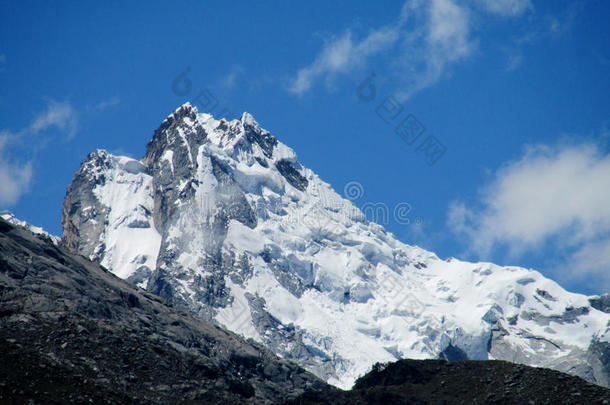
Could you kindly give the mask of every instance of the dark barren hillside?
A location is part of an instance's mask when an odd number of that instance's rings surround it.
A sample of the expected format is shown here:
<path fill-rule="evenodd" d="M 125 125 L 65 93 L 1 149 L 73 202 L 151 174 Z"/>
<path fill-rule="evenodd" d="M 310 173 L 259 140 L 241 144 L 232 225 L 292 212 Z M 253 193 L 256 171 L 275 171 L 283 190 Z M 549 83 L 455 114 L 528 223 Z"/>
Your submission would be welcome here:
<path fill-rule="evenodd" d="M 610 404 L 610 390 L 587 382 L 578 377 L 571 376 L 549 369 L 537 368 L 501 361 L 466 361 L 453 363 L 440 360 L 401 360 L 386 366 L 377 364 L 372 371 L 358 380 L 352 390 L 347 392 L 332 388 L 326 390 L 306 393 L 289 404 L 331 404 L 335 405 L 380 404 L 570 404 Z"/>
<path fill-rule="evenodd" d="M 82 257 L 71 255 L 44 238 L 0 220 L 0 402 L 9 404 L 26 403 L 181 403 L 208 403 L 229 404 L 277 402 L 298 395 L 306 388 L 321 389 L 325 384 L 296 365 L 281 360 L 257 344 L 246 342 L 235 335 L 209 323 L 166 306 L 158 297 L 135 288 Z"/>

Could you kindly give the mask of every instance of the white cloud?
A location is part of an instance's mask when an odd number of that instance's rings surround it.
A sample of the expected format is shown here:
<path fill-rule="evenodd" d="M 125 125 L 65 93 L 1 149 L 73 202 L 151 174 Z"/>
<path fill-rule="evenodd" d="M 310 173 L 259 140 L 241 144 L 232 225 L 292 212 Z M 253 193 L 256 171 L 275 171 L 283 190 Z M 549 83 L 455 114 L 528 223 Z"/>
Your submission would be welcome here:
<path fill-rule="evenodd" d="M 5 146 L 8 144 L 10 136 L 6 131 L 0 134 L 0 204 L 6 204 L 10 205 L 15 204 L 22 194 L 28 190 L 32 176 L 32 167 L 30 163 L 24 165 L 12 164 L 5 158 Z"/>
<path fill-rule="evenodd" d="M 74 136 L 77 126 L 77 115 L 70 103 L 50 101 L 44 110 L 36 114 L 28 126 L 16 132 L 11 132 L 7 130 L 0 131 L 0 204 L 14 205 L 22 195 L 28 191 L 33 175 L 33 159 L 30 155 L 35 155 L 43 140 L 39 137 L 42 133 L 50 128 L 56 128 L 63 132 L 69 140 Z M 19 150 L 26 153 L 18 153 Z"/>
<path fill-rule="evenodd" d="M 30 163 L 22 166 L 9 164 L 3 161 L 0 156 L 0 204 L 6 204 L 11 205 L 15 204 L 22 195 L 28 191 L 32 176 L 32 167 Z"/>
<path fill-rule="evenodd" d="M 556 15 L 544 14 L 536 15 L 532 13 L 528 18 L 528 24 L 524 26 L 524 31 L 521 31 L 512 41 L 512 45 L 505 48 L 503 52 L 507 55 L 506 71 L 513 71 L 520 67 L 525 60 L 522 48 L 527 47 L 540 46 L 540 42 L 557 39 L 571 30 L 579 17 L 586 4 L 585 2 L 572 2 L 555 10 Z M 512 1 L 476 0 L 480 6 L 488 2 L 490 8 L 498 7 L 500 9 L 504 8 L 506 10 L 505 14 L 499 11 L 496 13 L 506 17 L 523 15 L 526 11 L 534 9 L 530 2 L 515 1 L 511 6 Z M 511 14 L 512 9 L 516 14 Z"/>
<path fill-rule="evenodd" d="M 517 69 L 522 64 L 523 60 L 523 56 L 522 52 L 518 49 L 517 49 L 507 52 L 508 54 L 506 66 L 506 71 L 513 71 Z"/>
<path fill-rule="evenodd" d="M 567 263 L 559 269 L 563 274 L 565 279 L 584 281 L 584 283 L 595 289 L 602 289 L 607 292 L 610 291 L 610 238 L 606 238 L 601 240 L 588 243 L 584 245 L 571 255 Z"/>
<path fill-rule="evenodd" d="M 355 68 L 363 66 L 367 61 L 368 58 L 395 44 L 399 37 L 397 27 L 387 27 L 380 30 L 371 32 L 367 37 L 360 41 L 353 41 L 351 31 L 347 31 L 340 37 L 325 44 L 322 50 L 313 63 L 309 66 L 299 70 L 296 77 L 290 85 L 289 90 L 297 95 L 301 95 L 312 87 L 314 81 L 325 75 L 333 76 L 339 73 L 346 73 Z"/>
<path fill-rule="evenodd" d="M 298 96 L 302 96 L 319 82 L 331 85 L 341 75 L 356 73 L 370 67 L 375 61 L 375 71 L 386 70 L 384 76 L 395 85 L 397 97 L 403 102 L 416 93 L 437 83 L 450 71 L 451 66 L 474 54 L 479 42 L 477 27 L 481 26 L 480 21 L 492 14 L 502 18 L 514 18 L 521 17 L 534 10 L 531 0 L 406 0 L 403 4 L 401 11 L 394 22 L 380 28 L 370 30 L 366 35 L 358 35 L 351 30 L 326 41 L 312 63 L 298 70 L 289 83 L 288 90 Z M 522 63 L 523 56 L 518 49 L 509 56 L 507 70 L 514 70 Z"/>
<path fill-rule="evenodd" d="M 432 0 L 429 11 L 430 17 L 428 28 L 429 33 L 428 40 L 437 57 L 450 61 L 454 61 L 469 54 L 471 49 L 469 19 L 469 14 L 467 9 L 457 5 L 450 0 Z"/>
<path fill-rule="evenodd" d="M 288 89 L 295 94 L 301 95 L 311 89 L 315 81 L 323 79 L 328 83 L 340 74 L 345 74 L 367 66 L 373 56 L 380 56 L 386 59 L 392 74 L 396 76 L 400 88 L 397 93 L 400 98 L 405 99 L 416 92 L 435 83 L 443 74 L 447 66 L 470 54 L 476 43 L 470 39 L 470 20 L 469 11 L 466 7 L 457 5 L 453 0 L 409 0 L 404 3 L 396 22 L 369 32 L 363 39 L 356 39 L 354 34 L 349 30 L 339 37 L 327 42 L 312 64 L 299 70 Z"/>
<path fill-rule="evenodd" d="M 410 4 L 406 9 L 411 11 L 410 16 L 414 20 L 409 23 L 418 28 L 409 32 L 401 48 L 401 58 L 397 65 L 400 72 L 408 72 L 407 75 L 399 75 L 402 79 L 399 86 L 398 97 L 404 100 L 408 99 L 414 94 L 437 83 L 445 73 L 450 65 L 459 61 L 470 55 L 477 46 L 476 40 L 472 38 L 470 10 L 463 6 L 459 6 L 451 0 L 433 0 L 426 3 L 427 9 L 423 8 L 420 2 Z"/>
<path fill-rule="evenodd" d="M 482 190 L 477 208 L 469 208 L 461 202 L 454 202 L 449 208 L 448 224 L 456 234 L 466 236 L 472 251 L 487 257 L 495 247 L 507 246 L 512 256 L 519 256 L 527 252 L 533 252 L 550 244 L 559 249 L 581 276 L 598 274 L 602 271 L 609 272 L 610 208 L 610 155 L 604 153 L 595 145 L 587 144 L 555 147 L 539 146 L 529 148 L 519 160 L 508 164 L 496 172 L 492 183 Z"/>
<path fill-rule="evenodd" d="M 70 103 L 66 102 L 62 102 L 50 101 L 44 111 L 36 115 L 29 128 L 25 130 L 27 134 L 34 134 L 34 135 L 51 127 L 55 127 L 65 132 L 68 138 L 72 138 L 75 134 L 77 126 L 77 118 L 76 113 Z"/>
<path fill-rule="evenodd" d="M 226 89 L 230 90 L 236 87 L 238 81 L 245 71 L 243 67 L 239 65 L 233 65 L 225 76 L 221 78 L 220 82 L 220 86 Z"/>
<path fill-rule="evenodd" d="M 523 14 L 527 11 L 533 9 L 533 5 L 532 5 L 530 0 L 476 0 L 476 3 L 484 8 L 491 13 L 506 17 L 513 16 L 518 16 Z"/>
<path fill-rule="evenodd" d="M 120 99 L 117 97 L 111 97 L 110 99 L 104 100 L 92 106 L 88 107 L 88 110 L 91 111 L 98 112 L 103 111 L 109 108 L 114 107 L 120 104 Z"/>
<path fill-rule="evenodd" d="M 551 36 L 558 37 L 570 31 L 578 20 L 587 3 L 583 1 L 575 1 L 569 2 L 566 7 L 555 15 L 547 15 L 545 19 L 546 29 Z"/>

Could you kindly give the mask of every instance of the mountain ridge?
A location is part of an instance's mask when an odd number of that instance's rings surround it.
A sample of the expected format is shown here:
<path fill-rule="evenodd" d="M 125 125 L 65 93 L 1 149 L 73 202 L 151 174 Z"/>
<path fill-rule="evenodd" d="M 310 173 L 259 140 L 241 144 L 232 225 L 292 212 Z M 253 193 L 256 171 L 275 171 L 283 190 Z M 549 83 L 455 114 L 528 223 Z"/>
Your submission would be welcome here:
<path fill-rule="evenodd" d="M 374 363 L 402 358 L 501 359 L 564 370 L 608 387 L 610 376 L 610 319 L 603 296 L 596 298 L 570 293 L 537 272 L 513 266 L 463 262 L 456 259 L 441 260 L 432 252 L 402 243 L 380 225 L 367 221 L 361 211 L 298 161 L 297 156 L 246 113 L 238 120 L 217 120 L 186 103 L 174 111 L 155 132 L 141 161 L 97 151 L 86 159 L 69 187 L 63 209 L 64 246 L 103 264 L 122 277 L 198 315 L 262 343 L 278 355 L 294 361 L 329 382 L 347 388 Z"/>

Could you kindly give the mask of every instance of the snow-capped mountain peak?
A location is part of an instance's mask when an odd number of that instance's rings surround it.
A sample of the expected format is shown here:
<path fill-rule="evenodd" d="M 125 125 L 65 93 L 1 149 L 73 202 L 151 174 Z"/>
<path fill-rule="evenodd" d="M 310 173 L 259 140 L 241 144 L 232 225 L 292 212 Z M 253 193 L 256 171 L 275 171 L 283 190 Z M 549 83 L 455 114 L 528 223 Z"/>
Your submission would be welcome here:
<path fill-rule="evenodd" d="M 244 112 L 240 120 L 243 125 L 248 125 L 258 129 L 259 128 L 259 124 L 258 123 L 250 113 L 246 112 Z"/>
<path fill-rule="evenodd" d="M 174 111 L 155 132 L 141 161 L 94 151 L 82 165 L 68 191 L 64 207 L 64 243 L 72 249 L 106 265 L 112 271 L 193 312 L 262 343 L 281 356 L 293 360 L 332 383 L 347 388 L 374 363 L 405 357 L 416 358 L 479 359 L 496 358 L 566 370 L 603 385 L 609 385 L 610 317 L 604 299 L 569 293 L 537 272 L 521 268 L 440 259 L 432 253 L 400 242 L 380 225 L 367 221 L 361 211 L 299 162 L 295 152 L 261 127 L 248 112 L 238 120 L 218 120 L 187 103 Z"/>

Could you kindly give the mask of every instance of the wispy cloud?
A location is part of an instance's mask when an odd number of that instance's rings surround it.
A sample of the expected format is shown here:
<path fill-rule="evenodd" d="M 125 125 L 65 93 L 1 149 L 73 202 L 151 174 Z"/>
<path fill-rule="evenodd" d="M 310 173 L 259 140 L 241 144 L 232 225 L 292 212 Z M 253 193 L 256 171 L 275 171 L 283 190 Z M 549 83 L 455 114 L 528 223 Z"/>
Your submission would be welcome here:
<path fill-rule="evenodd" d="M 476 3 L 487 11 L 501 16 L 510 17 L 519 16 L 523 14 L 527 11 L 533 9 L 533 6 L 530 0 L 475 0 Z"/>
<path fill-rule="evenodd" d="M 556 15 L 547 15 L 545 18 L 545 29 L 553 36 L 560 36 L 565 34 L 571 30 L 587 4 L 583 1 L 574 1 L 569 3 L 567 7 L 561 11 Z"/>
<path fill-rule="evenodd" d="M 34 135 L 51 127 L 55 127 L 65 133 L 69 139 L 75 135 L 77 128 L 77 115 L 71 104 L 67 102 L 62 102 L 50 101 L 44 111 L 36 115 L 29 127 L 25 131 L 25 135 L 31 134 Z"/>
<path fill-rule="evenodd" d="M 116 106 L 119 105 L 121 100 L 117 97 L 112 97 L 110 98 L 102 101 L 94 105 L 87 107 L 87 110 L 93 112 L 100 112 Z"/>
<path fill-rule="evenodd" d="M 32 167 L 31 163 L 19 164 L 12 162 L 6 157 L 5 149 L 9 142 L 10 136 L 6 131 L 0 134 L 0 204 L 5 204 L 12 205 L 16 203 L 22 194 L 26 193 L 29 189 L 32 176 Z"/>
<path fill-rule="evenodd" d="M 429 2 L 417 1 L 407 2 L 403 8 L 403 18 L 408 17 L 409 26 L 417 27 L 407 32 L 401 46 L 400 58 L 396 64 L 399 68 L 397 72 L 402 72 L 398 95 L 403 99 L 407 99 L 417 92 L 433 85 L 439 81 L 451 65 L 456 63 L 471 55 L 477 46 L 477 40 L 473 38 L 471 31 L 471 11 L 465 6 L 459 5 L 452 0 L 434 0 Z"/>
<path fill-rule="evenodd" d="M 4 204 L 13 205 L 17 202 L 20 197 L 29 190 L 32 174 L 32 166 L 30 162 L 22 166 L 16 165 L 12 165 L 0 160 L 0 203 Z"/>
<path fill-rule="evenodd" d="M 506 51 L 507 55 L 506 71 L 511 72 L 519 68 L 523 62 L 523 55 L 522 51 L 518 48 L 514 48 Z"/>
<path fill-rule="evenodd" d="M 532 23 L 527 32 L 516 39 L 506 49 L 507 60 L 506 71 L 514 71 L 524 63 L 522 47 L 544 38 L 561 36 L 572 27 L 585 5 L 582 1 L 570 3 L 555 15 L 537 15 L 531 0 L 406 0 L 393 23 L 372 29 L 363 35 L 349 29 L 325 41 L 312 63 L 298 70 L 288 83 L 287 90 L 297 96 L 302 96 L 320 83 L 331 89 L 339 77 L 360 72 L 374 64 L 375 70 L 384 68 L 387 78 L 395 83 L 397 97 L 404 101 L 416 93 L 435 84 L 445 76 L 453 65 L 475 54 L 481 35 L 478 29 L 481 20 L 493 16 L 504 19 L 530 16 Z"/>
<path fill-rule="evenodd" d="M 58 102 L 54 100 L 50 100 L 44 109 L 35 114 L 30 123 L 25 127 L 17 131 L 12 131 L 5 129 L 0 131 L 4 138 L 3 145 L 6 146 L 20 142 L 25 143 L 31 146 L 38 143 L 42 142 L 41 138 L 34 139 L 33 137 L 38 135 L 52 128 L 56 129 L 61 134 L 68 140 L 74 137 L 78 128 L 78 114 L 72 105 L 68 102 Z"/>
<path fill-rule="evenodd" d="M 604 275 L 605 288 L 610 288 L 610 203 L 610 156 L 593 144 L 579 145 L 566 145 L 557 147 L 541 146 L 530 147 L 520 159 L 510 163 L 497 171 L 491 184 L 481 190 L 480 199 L 474 207 L 468 207 L 462 202 L 454 202 L 449 209 L 448 224 L 456 234 L 467 237 L 471 250 L 486 258 L 494 248 L 506 246 L 513 258 L 552 245 L 566 257 L 570 277 L 583 279 L 591 275 L 595 276 Z"/>
<path fill-rule="evenodd" d="M 557 269 L 564 274 L 563 278 L 569 280 L 576 280 L 583 281 L 591 287 L 606 292 L 610 292 L 610 236 L 597 241 L 593 241 L 584 244 L 569 257 L 568 261 Z"/>
<path fill-rule="evenodd" d="M 307 92 L 318 82 L 323 82 L 329 85 L 338 77 L 368 67 L 374 59 L 377 64 L 381 63 L 386 68 L 398 87 L 397 95 L 404 101 L 417 92 L 438 82 L 452 65 L 472 55 L 478 44 L 478 39 L 473 33 L 473 13 L 482 10 L 505 17 L 515 17 L 525 14 L 531 7 L 529 0 L 474 0 L 469 3 L 459 2 L 452 0 L 407 0 L 393 23 L 369 31 L 366 35 L 358 37 L 351 29 L 342 34 L 325 42 L 321 50 L 311 64 L 298 70 L 290 82 L 287 90 L 300 97 Z"/>
<path fill-rule="evenodd" d="M 34 158 L 30 155 L 35 155 L 44 139 L 40 137 L 43 133 L 51 128 L 56 128 L 69 140 L 75 136 L 78 121 L 76 111 L 69 102 L 63 102 L 49 101 L 45 109 L 35 115 L 29 125 L 15 132 L 7 130 L 0 130 L 0 204 L 13 205 L 29 190 L 33 176 L 33 164 Z M 25 154 L 16 153 L 21 149 Z M 19 159 L 17 155 L 25 155 Z"/>
<path fill-rule="evenodd" d="M 0 72 L 4 71 L 6 63 L 6 55 L 2 53 L 0 53 Z"/>
<path fill-rule="evenodd" d="M 562 10 L 561 8 L 553 14 L 533 15 L 529 24 L 526 26 L 525 31 L 520 33 L 517 37 L 512 40 L 512 45 L 504 49 L 507 56 L 506 71 L 513 71 L 520 67 L 524 61 L 524 57 L 523 48 L 535 45 L 539 45 L 542 41 L 556 39 L 570 32 L 577 21 L 586 4 L 582 1 L 577 1 L 569 3 Z M 522 2 L 529 4 L 523 10 L 526 12 L 534 9 L 529 2 Z M 499 7 L 502 1 L 497 2 L 489 0 L 493 7 Z M 516 4 L 514 10 L 521 10 Z M 480 0 L 480 2 L 487 2 L 487 0 Z M 517 16 L 521 13 L 517 13 L 512 16 Z M 522 3 L 519 0 L 514 3 Z M 510 14 L 502 14 L 506 17 Z"/>
<path fill-rule="evenodd" d="M 399 32 L 400 24 L 373 31 L 367 36 L 361 40 L 355 40 L 351 31 L 347 31 L 339 37 L 326 43 L 321 52 L 310 66 L 300 69 L 288 90 L 300 96 L 311 88 L 314 81 L 327 75 L 329 80 L 336 74 L 348 72 L 355 68 L 362 67 L 370 57 L 393 46 L 400 37 Z"/>
<path fill-rule="evenodd" d="M 230 90 L 234 89 L 237 84 L 239 79 L 243 76 L 245 72 L 244 68 L 240 65 L 233 65 L 229 70 L 227 74 L 221 78 L 220 82 L 220 86 L 225 89 Z"/>

